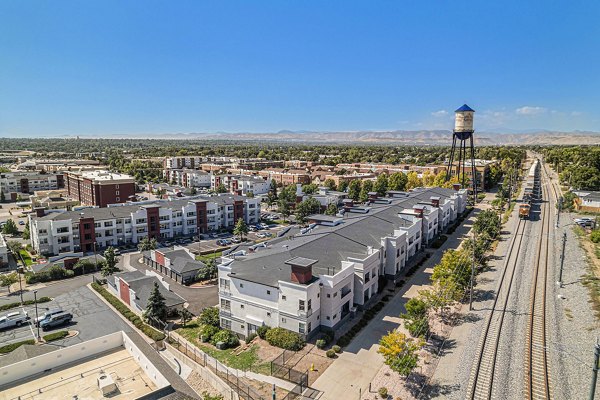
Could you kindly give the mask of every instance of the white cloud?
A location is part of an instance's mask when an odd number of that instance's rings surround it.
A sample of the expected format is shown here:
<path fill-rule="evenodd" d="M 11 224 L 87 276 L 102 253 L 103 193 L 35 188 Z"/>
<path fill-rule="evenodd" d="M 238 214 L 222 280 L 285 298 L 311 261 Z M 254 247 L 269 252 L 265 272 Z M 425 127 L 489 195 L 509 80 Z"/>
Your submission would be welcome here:
<path fill-rule="evenodd" d="M 448 111 L 444 110 L 441 110 L 433 112 L 430 114 L 435 117 L 443 117 L 448 115 Z"/>
<path fill-rule="evenodd" d="M 577 111 L 572 111 L 570 115 L 573 116 L 579 116 L 583 115 L 583 112 Z"/>
<path fill-rule="evenodd" d="M 524 106 L 516 109 L 516 113 L 520 115 L 537 115 L 545 113 L 547 110 L 546 108 L 537 106 Z"/>

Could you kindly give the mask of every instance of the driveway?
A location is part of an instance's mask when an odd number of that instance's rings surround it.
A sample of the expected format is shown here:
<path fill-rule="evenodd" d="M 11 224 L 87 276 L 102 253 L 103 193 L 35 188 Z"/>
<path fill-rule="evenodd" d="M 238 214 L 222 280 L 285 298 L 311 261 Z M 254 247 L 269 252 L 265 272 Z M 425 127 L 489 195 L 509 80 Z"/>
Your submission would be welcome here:
<path fill-rule="evenodd" d="M 74 337 L 52 342 L 53 345 L 64 346 L 75 344 L 119 331 L 131 331 L 130 327 L 104 303 L 87 287 L 83 286 L 59 295 L 51 302 L 38 304 L 38 315 L 42 315 L 47 309 L 60 308 L 73 314 L 74 318 L 71 324 L 44 331 L 40 329 L 40 335 L 44 336 L 52 332 L 66 329 L 79 331 L 78 335 Z M 0 343 L 5 344 L 34 338 L 37 328 L 32 324 L 35 317 L 35 306 L 30 306 L 23 307 L 31 318 L 29 325 L 0 332 Z M 11 311 L 19 310 L 15 308 Z"/>
<path fill-rule="evenodd" d="M 216 285 L 192 288 L 181 284 L 161 274 L 157 271 L 148 267 L 144 264 L 140 262 L 142 255 L 138 252 L 136 253 L 131 253 L 129 262 L 130 264 L 127 269 L 131 269 L 134 268 L 140 271 L 151 271 L 156 272 L 163 277 L 170 287 L 172 291 L 185 299 L 189 303 L 188 310 L 194 314 L 199 315 L 203 308 L 218 305 L 218 288 Z"/>

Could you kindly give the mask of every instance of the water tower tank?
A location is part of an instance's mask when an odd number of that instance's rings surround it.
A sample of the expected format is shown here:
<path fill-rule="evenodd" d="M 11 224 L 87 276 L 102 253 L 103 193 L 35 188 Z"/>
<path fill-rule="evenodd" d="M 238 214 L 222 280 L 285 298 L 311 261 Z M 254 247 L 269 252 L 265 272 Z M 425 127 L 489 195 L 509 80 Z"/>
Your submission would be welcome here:
<path fill-rule="evenodd" d="M 459 137 L 459 139 L 464 140 L 474 131 L 473 124 L 473 115 L 475 111 L 465 104 L 455 111 L 455 124 L 454 131 Z"/>

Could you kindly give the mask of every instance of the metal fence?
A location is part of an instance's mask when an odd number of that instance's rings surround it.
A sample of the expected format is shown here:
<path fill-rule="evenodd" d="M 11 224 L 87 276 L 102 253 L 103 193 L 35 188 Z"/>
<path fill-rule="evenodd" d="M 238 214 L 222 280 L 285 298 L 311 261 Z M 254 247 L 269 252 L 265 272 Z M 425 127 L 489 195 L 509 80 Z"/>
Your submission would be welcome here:
<path fill-rule="evenodd" d="M 308 387 L 308 370 L 302 372 L 293 368 L 295 365 L 288 365 L 288 362 L 295 353 L 287 350 L 285 350 L 271 362 L 271 375 L 288 381 L 296 384 L 302 392 L 302 390 Z"/>
<path fill-rule="evenodd" d="M 185 341 L 181 341 L 171 335 L 168 340 L 171 345 L 176 348 L 182 353 L 198 364 L 213 371 L 216 375 L 227 383 L 238 395 L 240 399 L 249 400 L 266 400 L 254 388 L 241 379 L 238 374 L 234 372 L 214 358 L 196 349 L 195 346 L 190 345 Z"/>

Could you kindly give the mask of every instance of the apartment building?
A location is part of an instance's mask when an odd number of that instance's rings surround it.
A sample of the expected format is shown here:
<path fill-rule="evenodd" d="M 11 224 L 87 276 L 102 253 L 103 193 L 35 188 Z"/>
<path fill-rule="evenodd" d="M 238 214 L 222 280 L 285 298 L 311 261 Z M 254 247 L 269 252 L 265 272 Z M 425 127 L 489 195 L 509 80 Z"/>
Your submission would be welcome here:
<path fill-rule="evenodd" d="M 163 161 L 163 166 L 166 170 L 171 169 L 182 169 L 184 168 L 195 169 L 199 168 L 202 163 L 207 159 L 201 156 L 177 156 L 175 157 L 166 157 Z"/>
<path fill-rule="evenodd" d="M 68 171 L 75 170 L 73 171 L 92 170 L 106 168 L 106 166 L 102 165 L 101 161 L 84 159 L 80 160 L 49 160 L 29 159 L 17 165 L 17 169 L 21 170 L 44 171 L 48 172 L 53 171 L 53 172 Z"/>
<path fill-rule="evenodd" d="M 123 203 L 131 199 L 135 194 L 135 179 L 128 175 L 101 170 L 99 171 L 69 172 L 65 172 L 65 179 L 68 196 L 75 200 L 79 201 L 82 205 L 104 207 L 110 204 Z"/>
<path fill-rule="evenodd" d="M 285 186 L 292 184 L 308 184 L 312 181 L 311 174 L 303 170 L 289 170 L 274 168 L 270 169 L 266 169 L 259 172 L 259 174 L 262 178 L 273 180 L 279 184 Z"/>
<path fill-rule="evenodd" d="M 249 192 L 251 192 L 255 195 L 259 195 L 268 193 L 270 189 L 271 181 L 269 178 L 265 179 L 259 176 L 245 175 L 231 175 L 211 175 L 211 181 L 210 186 L 213 191 L 221 184 L 225 186 L 229 192 L 241 195 L 245 195 Z"/>
<path fill-rule="evenodd" d="M 0 174 L 0 191 L 4 194 L 7 199 L 15 200 L 17 195 L 21 193 L 33 193 L 34 191 L 45 190 L 54 190 L 62 188 L 65 186 L 63 174 L 62 174 L 27 172 L 9 172 Z"/>
<path fill-rule="evenodd" d="M 374 196 L 367 204 L 356 206 L 349 200 L 344 200 L 344 207 L 336 217 L 310 216 L 311 225 L 292 237 L 275 239 L 263 247 L 256 247 L 250 252 L 241 251 L 232 256 L 224 256 L 219 267 L 219 301 L 221 326 L 244 336 L 254 333 L 261 326 L 282 327 L 309 337 L 322 330 L 334 330 L 355 311 L 369 303 L 378 290 L 379 276 L 396 281 L 408 262 L 466 208 L 466 191 L 437 188 L 415 190 L 411 193 L 392 192 L 393 197 L 379 198 Z"/>
<path fill-rule="evenodd" d="M 256 224 L 260 218 L 260 200 L 236 195 L 220 195 L 218 196 L 197 196 L 173 200 L 161 200 L 110 206 L 103 208 L 87 208 L 75 211 L 62 211 L 37 209 L 29 217 L 32 247 L 40 254 L 56 254 L 76 251 L 89 252 L 94 251 L 94 247 L 100 248 L 135 243 L 146 237 L 154 238 L 158 240 L 179 237 L 192 237 L 201 233 L 216 231 L 222 228 L 232 229 L 239 218 L 243 218 L 248 224 Z"/>
<path fill-rule="evenodd" d="M 211 174 L 201 170 L 196 170 L 185 168 L 181 169 L 164 169 L 163 174 L 164 178 L 169 182 L 183 187 L 192 188 L 209 188 L 211 185 Z"/>

